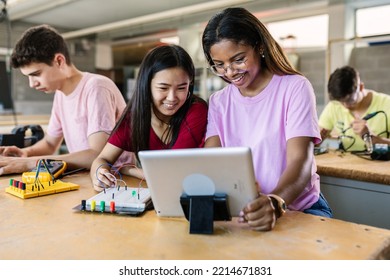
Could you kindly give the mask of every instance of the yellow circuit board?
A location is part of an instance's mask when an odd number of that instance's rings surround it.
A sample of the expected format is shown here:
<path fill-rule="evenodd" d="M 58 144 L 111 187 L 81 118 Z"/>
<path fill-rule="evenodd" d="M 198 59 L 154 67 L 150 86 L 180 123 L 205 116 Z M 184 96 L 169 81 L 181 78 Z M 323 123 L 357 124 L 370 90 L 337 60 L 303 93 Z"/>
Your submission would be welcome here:
<path fill-rule="evenodd" d="M 25 183 L 30 184 L 34 183 L 37 179 L 41 182 L 46 182 L 54 180 L 52 179 L 56 179 L 59 177 L 66 171 L 67 165 L 65 161 L 57 160 L 44 159 L 40 161 L 39 162 L 39 163 L 37 167 L 36 167 L 32 170 L 28 172 L 24 172 L 22 175 L 22 181 Z M 44 165 L 41 164 L 44 162 Z"/>
<path fill-rule="evenodd" d="M 67 182 L 64 182 L 60 180 L 50 181 L 36 183 L 30 184 L 32 183 L 23 183 L 22 181 L 18 181 L 10 178 L 10 186 L 5 189 L 6 192 L 10 194 L 18 197 L 24 199 L 31 198 L 53 194 L 55 194 L 79 189 L 79 185 Z"/>

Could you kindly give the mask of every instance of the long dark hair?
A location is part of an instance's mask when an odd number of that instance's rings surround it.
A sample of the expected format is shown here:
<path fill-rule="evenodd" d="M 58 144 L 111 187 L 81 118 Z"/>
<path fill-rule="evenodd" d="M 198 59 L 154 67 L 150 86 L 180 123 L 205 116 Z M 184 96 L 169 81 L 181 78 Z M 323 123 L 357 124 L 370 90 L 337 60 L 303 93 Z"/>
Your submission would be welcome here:
<path fill-rule="evenodd" d="M 187 73 L 190 79 L 189 94 L 187 99 L 180 109 L 174 114 L 170 120 L 170 127 L 172 135 L 172 139 L 170 142 L 170 147 L 176 142 L 180 129 L 181 124 L 187 113 L 192 103 L 197 102 L 204 102 L 203 100 L 193 95 L 195 72 L 194 64 L 190 56 L 182 47 L 175 45 L 162 45 L 150 50 L 144 58 L 140 66 L 136 82 L 136 86 L 131 98 L 128 103 L 126 108 L 114 131 L 115 131 L 122 121 L 128 122 L 130 126 L 130 138 L 132 142 L 132 150 L 138 158 L 138 152 L 142 150 L 149 150 L 149 144 L 151 124 L 152 97 L 151 82 L 155 74 L 160 71 L 170 68 L 179 67 Z"/>
<path fill-rule="evenodd" d="M 259 51 L 263 51 L 264 56 L 261 60 L 261 66 L 266 69 L 275 74 L 281 75 L 296 74 L 302 75 L 296 70 L 295 70 L 288 60 L 281 47 L 274 39 L 265 26 L 255 16 L 245 9 L 236 7 L 238 8 L 228 8 L 218 13 L 211 18 L 206 27 L 203 33 L 202 39 L 203 51 L 210 66 L 214 64 L 210 54 L 210 50 L 213 45 L 223 40 L 230 40 L 238 44 L 245 44 L 250 46 Z"/>

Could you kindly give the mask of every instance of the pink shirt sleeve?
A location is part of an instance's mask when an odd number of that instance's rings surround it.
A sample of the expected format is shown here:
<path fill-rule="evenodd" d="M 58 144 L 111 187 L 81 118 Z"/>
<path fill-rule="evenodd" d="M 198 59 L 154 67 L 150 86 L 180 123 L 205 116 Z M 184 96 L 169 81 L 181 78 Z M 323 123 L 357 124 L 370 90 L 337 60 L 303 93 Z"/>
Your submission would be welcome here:
<path fill-rule="evenodd" d="M 52 136 L 57 137 L 64 137 L 69 152 L 74 152 L 89 149 L 88 137 L 92 134 L 101 131 L 109 134 L 114 127 L 116 122 L 124 109 L 126 104 L 121 93 L 114 83 L 109 79 L 103 76 L 88 73 L 84 73 L 83 77 L 76 88 L 73 93 L 67 96 L 61 92 L 57 91 L 54 98 L 51 118 L 48 126 L 47 133 Z"/>

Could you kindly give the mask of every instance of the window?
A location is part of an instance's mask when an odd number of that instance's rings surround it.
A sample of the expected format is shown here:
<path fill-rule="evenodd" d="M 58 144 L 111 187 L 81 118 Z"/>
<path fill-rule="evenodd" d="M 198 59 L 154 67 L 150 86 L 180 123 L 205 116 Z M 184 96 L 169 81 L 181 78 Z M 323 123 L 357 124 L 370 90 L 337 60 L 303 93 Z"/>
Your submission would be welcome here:
<path fill-rule="evenodd" d="M 284 48 L 297 48 L 320 47 L 326 47 L 328 43 L 328 15 L 319 15 L 315 16 L 269 23 L 267 25 L 268 29 L 277 42 Z"/>
<path fill-rule="evenodd" d="M 390 34 L 390 17 L 389 19 L 390 11 L 390 5 L 383 6 L 379 6 L 375 7 L 358 9 L 356 12 L 356 34 L 358 37 L 362 37 L 378 35 Z"/>

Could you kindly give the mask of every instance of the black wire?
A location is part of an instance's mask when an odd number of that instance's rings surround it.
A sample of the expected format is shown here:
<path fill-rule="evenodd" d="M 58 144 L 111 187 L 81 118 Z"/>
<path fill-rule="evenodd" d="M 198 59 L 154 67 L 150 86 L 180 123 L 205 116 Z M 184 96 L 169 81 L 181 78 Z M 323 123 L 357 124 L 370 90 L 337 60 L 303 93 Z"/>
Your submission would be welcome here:
<path fill-rule="evenodd" d="M 79 168 L 77 169 L 71 170 L 67 172 L 65 172 L 58 178 L 61 178 L 65 176 L 73 174 L 79 172 L 87 170 L 86 168 Z"/>
<path fill-rule="evenodd" d="M 42 162 L 45 168 L 50 175 L 52 179 L 53 183 L 55 180 L 55 179 L 54 175 L 50 169 L 49 165 L 50 165 L 49 161 L 48 163 L 47 160 L 44 159 Z"/>
<path fill-rule="evenodd" d="M 385 124 L 386 138 L 389 138 L 389 135 L 390 133 L 388 129 L 388 119 L 387 115 L 385 111 L 382 110 L 377 112 L 378 113 L 383 113 L 385 117 Z"/>
<path fill-rule="evenodd" d="M 367 115 L 366 118 L 368 115 L 372 115 L 368 117 L 370 118 L 365 119 L 367 120 L 371 118 L 376 116 L 377 114 L 382 113 L 384 114 L 385 120 L 385 131 L 383 132 L 386 132 L 386 138 L 389 138 L 389 135 L 390 133 L 388 129 L 388 121 L 386 112 L 382 110 L 378 110 L 380 111 L 377 111 L 373 113 Z M 382 131 L 378 136 L 383 133 Z"/>
<path fill-rule="evenodd" d="M 355 151 L 351 152 L 351 154 L 363 159 L 373 161 L 373 158 L 372 160 L 371 155 L 366 153 L 366 151 Z"/>
<path fill-rule="evenodd" d="M 339 149 L 341 149 L 345 151 L 346 152 L 354 145 L 356 141 L 355 137 L 348 135 L 340 135 L 338 138 L 340 142 L 339 145 Z M 351 140 L 352 143 L 347 146 L 349 147 L 345 148 L 344 142 L 343 144 L 343 139 L 347 139 L 346 138 Z"/>

